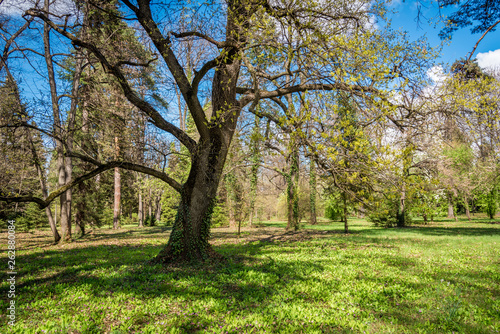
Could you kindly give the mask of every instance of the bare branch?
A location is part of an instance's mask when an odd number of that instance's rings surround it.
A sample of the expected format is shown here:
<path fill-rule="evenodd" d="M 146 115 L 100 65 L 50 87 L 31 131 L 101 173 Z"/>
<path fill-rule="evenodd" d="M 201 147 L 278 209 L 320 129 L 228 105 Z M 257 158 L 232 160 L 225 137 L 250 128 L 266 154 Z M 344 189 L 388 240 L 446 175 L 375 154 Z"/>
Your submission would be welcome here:
<path fill-rule="evenodd" d="M 227 41 L 222 42 L 214 40 L 214 39 L 206 35 L 196 31 L 191 31 L 189 32 L 184 32 L 180 33 L 170 32 L 173 36 L 177 38 L 194 37 L 198 37 L 203 39 L 213 44 L 219 48 L 230 47 L 235 47 L 235 45 L 234 44 Z"/>
<path fill-rule="evenodd" d="M 4 201 L 8 203 L 17 202 L 34 202 L 38 204 L 40 209 L 42 209 L 50 205 L 53 200 L 68 190 L 77 185 L 100 174 L 105 171 L 116 167 L 141 172 L 156 177 L 164 181 L 174 188 L 176 191 L 180 192 L 182 187 L 178 182 L 174 180 L 164 173 L 145 166 L 135 164 L 121 161 L 113 161 L 101 165 L 90 172 L 76 178 L 62 187 L 50 193 L 45 200 L 31 195 L 23 196 L 9 196 L 3 193 L 0 193 L 0 201 Z M 84 159 L 84 157 L 77 154 L 72 153 L 67 155 Z M 94 159 L 86 159 L 90 161 Z"/>
<path fill-rule="evenodd" d="M 56 25 L 42 13 L 36 10 L 27 10 L 26 15 L 38 17 L 51 26 L 55 30 L 62 35 L 71 40 L 73 44 L 90 50 L 99 60 L 102 65 L 107 72 L 115 76 L 123 91 L 128 100 L 151 118 L 154 125 L 161 129 L 170 133 L 176 137 L 181 143 L 187 147 L 190 152 L 194 152 L 196 144 L 196 142 L 183 131 L 171 123 L 165 120 L 157 110 L 149 103 L 140 97 L 132 88 L 121 71 L 118 66 L 110 64 L 106 58 L 95 45 L 85 42 L 68 32 L 63 30 Z"/>
<path fill-rule="evenodd" d="M 210 137 L 208 127 L 208 123 L 202 106 L 195 91 L 189 82 L 183 68 L 180 64 L 171 48 L 171 43 L 170 39 L 163 36 L 154 19 L 153 21 L 149 0 L 138 0 L 139 8 L 130 5 L 129 0 L 123 2 L 134 11 L 140 23 L 147 33 L 155 46 L 162 56 L 170 71 L 173 76 L 191 114 L 199 134 L 202 139 L 207 139 Z"/>

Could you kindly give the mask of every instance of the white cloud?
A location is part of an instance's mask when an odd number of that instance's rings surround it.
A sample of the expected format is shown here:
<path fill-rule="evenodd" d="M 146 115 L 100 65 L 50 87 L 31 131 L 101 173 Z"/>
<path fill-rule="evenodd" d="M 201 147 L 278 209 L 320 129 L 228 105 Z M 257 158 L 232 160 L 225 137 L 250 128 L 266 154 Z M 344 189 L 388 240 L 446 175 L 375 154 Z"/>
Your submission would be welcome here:
<path fill-rule="evenodd" d="M 500 67 L 500 49 L 497 49 L 497 50 L 484 53 L 479 53 L 477 54 L 477 58 L 479 66 L 485 69 L 486 68 L 493 68 Z"/>
<path fill-rule="evenodd" d="M 436 66 L 434 66 L 428 70 L 427 71 L 427 76 L 436 84 L 438 84 L 444 81 L 446 77 L 442 66 L 438 65 Z"/>
<path fill-rule="evenodd" d="M 0 6 L 0 14 L 6 15 L 9 16 L 14 16 L 21 15 L 28 9 L 34 6 L 32 1 L 18 0 L 3 0 L 5 1 L 0 1 L 1 5 Z"/>
<path fill-rule="evenodd" d="M 8 16 L 19 16 L 23 15 L 25 11 L 31 8 L 37 7 L 41 8 L 43 6 L 43 2 L 32 0 L 0 0 L 0 14 Z M 75 13 L 75 3 L 71 0 L 56 0 L 51 2 L 51 12 L 57 15 L 63 15 L 67 13 Z"/>

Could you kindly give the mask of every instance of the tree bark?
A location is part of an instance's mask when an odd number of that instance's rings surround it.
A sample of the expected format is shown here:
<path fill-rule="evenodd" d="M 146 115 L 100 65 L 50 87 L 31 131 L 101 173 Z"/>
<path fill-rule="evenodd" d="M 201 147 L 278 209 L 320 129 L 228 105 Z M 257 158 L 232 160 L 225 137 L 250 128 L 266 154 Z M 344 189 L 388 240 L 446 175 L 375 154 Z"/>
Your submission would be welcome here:
<path fill-rule="evenodd" d="M 229 220 L 229 225 L 231 229 L 236 227 L 236 200 L 235 178 L 234 174 L 230 173 L 225 175 L 226 194 L 226 198 Z"/>
<path fill-rule="evenodd" d="M 48 195 L 45 178 L 41 164 L 32 138 L 28 127 L 27 129 L 28 137 L 32 151 L 33 159 L 37 172 L 39 179 L 43 197 L 46 199 Z M 46 206 L 45 210 L 54 239 L 54 242 L 57 243 L 59 242 L 61 238 L 58 232 L 56 225 L 56 221 L 55 221 L 51 211 L 50 206 Z M 56 214 L 57 216 L 57 211 Z"/>
<path fill-rule="evenodd" d="M 299 229 L 299 200 L 298 191 L 299 169 L 299 155 L 298 150 L 292 142 L 292 150 L 290 154 L 288 159 L 288 163 L 290 167 L 287 176 L 287 191 L 288 215 L 287 230 L 292 229 L 296 231 Z"/>
<path fill-rule="evenodd" d="M 465 194 L 464 196 L 464 203 L 466 214 L 467 217 L 469 222 L 471 221 L 470 209 L 469 207 L 468 198 Z"/>
<path fill-rule="evenodd" d="M 84 205 L 84 201 L 83 201 L 76 205 L 75 226 L 76 224 L 76 233 L 80 233 L 81 236 L 84 236 L 86 232 L 85 229 L 85 224 L 84 222 L 85 218 L 86 206 Z M 85 191 L 81 189 L 80 187 L 80 190 Z M 79 184 L 82 185 L 83 183 Z"/>
<path fill-rule="evenodd" d="M 397 226 L 400 227 L 404 227 L 406 224 L 406 203 L 405 191 L 403 190 L 400 198 L 398 212 Z"/>
<path fill-rule="evenodd" d="M 156 202 L 155 219 L 158 223 L 161 219 L 161 212 L 162 208 L 161 201 L 161 196 L 162 195 L 158 196 Z"/>
<path fill-rule="evenodd" d="M 309 172 L 310 180 L 310 224 L 313 225 L 317 224 L 316 203 L 316 177 L 315 164 L 313 159 L 311 157 L 310 162 L 310 174 Z"/>
<path fill-rule="evenodd" d="M 89 185 L 85 182 L 81 182 L 78 186 L 79 201 L 76 202 L 75 208 L 76 212 L 75 217 L 76 233 L 80 233 L 81 237 L 85 235 L 86 231 L 85 227 L 86 213 L 88 209 L 86 200 L 89 193 Z M 88 135 L 89 129 L 89 117 L 87 101 L 88 97 L 83 95 L 82 116 L 82 125 L 83 141 L 81 145 L 84 150 L 88 150 L 90 146 L 89 141 L 91 140 Z M 82 162 L 80 165 L 81 168 L 86 171 L 90 171 L 90 167 L 88 163 Z"/>
<path fill-rule="evenodd" d="M 47 68 L 51 99 L 51 103 L 54 121 L 54 132 L 57 138 L 56 143 L 57 162 L 56 164 L 58 179 L 58 184 L 60 188 L 66 184 L 67 176 L 67 170 L 65 162 L 63 144 L 60 139 L 62 137 L 62 127 L 60 117 L 59 104 L 52 57 L 50 46 L 50 28 L 48 23 L 44 23 L 44 55 Z M 61 227 L 62 241 L 71 240 L 71 229 L 70 212 L 68 212 L 68 198 L 67 191 L 60 196 L 60 223 Z M 49 13 L 49 0 L 45 0 L 44 5 L 44 10 Z"/>
<path fill-rule="evenodd" d="M 115 166 L 114 171 L 114 200 L 113 223 L 113 229 L 120 229 L 120 219 L 121 197 L 121 178 L 119 168 Z M 115 136 L 115 155 L 118 160 L 119 154 L 119 145 L 118 138 L 119 137 Z"/>
<path fill-rule="evenodd" d="M 455 218 L 454 212 L 454 208 L 452 196 L 449 192 L 448 195 L 448 218 Z"/>
<path fill-rule="evenodd" d="M 181 198 L 176 219 L 168 242 L 166 246 L 153 261 L 165 263 L 175 261 L 203 261 L 215 255 L 208 241 L 211 218 L 216 202 L 217 190 L 229 144 L 228 140 L 219 129 L 211 129 L 212 139 L 208 142 L 204 142 L 198 153 L 193 159 L 189 176 L 181 191 Z"/>
<path fill-rule="evenodd" d="M 250 199 L 249 204 L 249 227 L 252 227 L 254 215 L 255 207 L 257 192 L 258 174 L 260 159 L 260 146 L 259 148 L 260 136 L 259 127 L 260 121 L 259 117 L 255 116 L 254 124 L 255 123 L 251 139 L 251 152 L 252 156 L 250 158 L 252 162 L 250 180 L 250 193 L 249 195 Z"/>
<path fill-rule="evenodd" d="M 153 220 L 152 211 L 152 190 L 150 185 L 149 189 L 148 204 L 148 214 L 149 222 L 151 225 L 152 218 Z"/>
<path fill-rule="evenodd" d="M 343 215 L 344 227 L 344 231 L 347 235 L 348 231 L 349 233 L 348 228 L 347 209 L 347 196 L 345 191 L 344 190 L 342 194 L 343 202 Z"/>
<path fill-rule="evenodd" d="M 138 209 L 138 215 L 139 223 L 139 227 L 144 227 L 144 214 L 143 205 L 142 192 L 143 191 L 139 190 Z"/>
<path fill-rule="evenodd" d="M 217 190 L 236 125 L 241 109 L 236 97 L 236 85 L 238 80 L 241 63 L 237 50 L 230 46 L 222 50 L 228 57 L 217 65 L 212 82 L 212 115 L 224 122 L 212 124 L 205 128 L 202 120 L 198 119 L 197 127 L 201 130 L 200 137 L 196 150 L 192 152 L 192 160 L 191 169 L 187 180 L 180 191 L 181 198 L 177 216 L 172 229 L 168 243 L 154 260 L 160 262 L 183 261 L 202 261 L 212 256 L 216 257 L 208 241 L 210 229 L 211 218 L 216 202 Z M 226 30 L 226 40 L 233 42 L 242 42 L 246 35 L 240 31 L 243 17 L 248 14 L 244 4 L 236 1 L 228 3 L 228 10 Z M 191 111 L 196 117 L 196 109 Z"/>

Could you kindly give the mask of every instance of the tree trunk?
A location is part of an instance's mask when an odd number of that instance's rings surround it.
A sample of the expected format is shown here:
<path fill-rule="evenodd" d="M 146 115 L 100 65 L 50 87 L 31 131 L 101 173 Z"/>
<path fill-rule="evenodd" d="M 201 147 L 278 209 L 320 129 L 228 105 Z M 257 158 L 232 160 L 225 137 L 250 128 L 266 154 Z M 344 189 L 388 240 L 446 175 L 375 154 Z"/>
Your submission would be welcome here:
<path fill-rule="evenodd" d="M 235 211 L 236 207 L 235 180 L 235 176 L 231 173 L 227 174 L 226 174 L 225 178 L 226 192 L 226 198 L 229 220 L 229 224 L 230 228 L 235 228 L 236 226 L 236 217 L 235 219 L 236 213 Z"/>
<path fill-rule="evenodd" d="M 252 163 L 251 169 L 250 182 L 250 191 L 249 198 L 250 196 L 249 211 L 249 227 L 252 227 L 253 222 L 256 199 L 257 192 L 258 174 L 260 159 L 260 149 L 259 145 L 260 139 L 260 134 L 259 130 L 260 118 L 255 115 L 255 123 L 251 139 L 251 154 L 252 154 L 250 158 Z"/>
<path fill-rule="evenodd" d="M 28 135 L 33 157 L 33 159 L 37 172 L 39 179 L 42 192 L 43 198 L 46 199 L 48 195 L 48 193 L 46 185 L 45 178 L 41 164 L 32 138 L 28 127 Z M 61 238 L 58 232 L 56 225 L 56 220 L 55 222 L 49 205 L 45 209 L 45 210 L 49 223 L 54 239 L 54 243 L 58 243 Z M 56 214 L 57 216 L 57 211 Z"/>
<path fill-rule="evenodd" d="M 286 230 L 288 230 L 292 229 L 293 225 L 293 201 L 294 195 L 293 191 L 294 189 L 292 183 L 292 177 L 290 173 L 286 175 L 287 191 L 287 223 Z"/>
<path fill-rule="evenodd" d="M 139 227 L 144 227 L 144 214 L 143 205 L 142 192 L 143 191 L 139 190 L 139 197 L 138 202 L 139 200 L 138 207 L 139 207 L 138 211 Z"/>
<path fill-rule="evenodd" d="M 236 97 L 236 90 L 241 62 L 236 51 L 231 46 L 222 51 L 227 55 L 223 61 L 219 62 L 214 73 L 212 87 L 212 113 L 220 123 L 211 124 L 204 129 L 196 146 L 196 150 L 192 152 L 192 162 L 189 175 L 180 192 L 181 198 L 178 211 L 168 243 L 155 259 L 156 262 L 203 261 L 209 257 L 216 256 L 208 242 L 210 230 L 211 218 L 216 202 L 217 190 L 231 142 L 241 110 Z M 236 42 L 246 37 L 241 32 L 241 19 L 248 11 L 242 3 L 228 3 L 228 10 L 226 30 L 226 40 Z"/>
<path fill-rule="evenodd" d="M 120 221 L 120 215 L 121 193 L 121 181 L 120 172 L 118 167 L 114 167 L 114 200 L 113 221 L 113 229 L 119 229 L 120 225 L 119 223 Z"/>
<path fill-rule="evenodd" d="M 468 199 L 466 195 L 464 195 L 464 203 L 466 214 L 467 217 L 469 222 L 471 221 L 471 218 L 469 206 Z"/>
<path fill-rule="evenodd" d="M 406 224 L 406 214 L 405 191 L 402 191 L 401 195 L 400 200 L 398 211 L 397 224 L 398 227 L 404 227 Z"/>
<path fill-rule="evenodd" d="M 114 171 L 114 200 L 113 223 L 113 229 L 119 229 L 121 201 L 121 177 L 119 168 L 115 166 Z M 119 137 L 115 136 L 115 158 L 118 159 L 119 155 L 119 145 L 118 138 Z"/>
<path fill-rule="evenodd" d="M 159 222 L 161 219 L 161 211 L 162 207 L 161 202 L 161 195 L 157 198 L 156 205 L 155 216 L 155 220 Z"/>
<path fill-rule="evenodd" d="M 288 174 L 286 175 L 287 187 L 287 195 L 288 213 L 287 230 L 294 229 L 296 232 L 299 228 L 299 214 L 298 191 L 299 163 L 298 150 L 294 147 L 292 142 L 292 151 L 289 156 L 288 161 L 289 166 L 290 166 Z"/>
<path fill-rule="evenodd" d="M 313 159 L 311 157 L 310 162 L 310 224 L 313 225 L 317 224 L 316 203 L 316 177 L 315 164 Z"/>
<path fill-rule="evenodd" d="M 348 231 L 349 233 L 348 228 L 347 209 L 347 198 L 345 190 L 342 194 L 343 200 L 343 215 L 344 227 L 344 231 L 347 235 Z"/>
<path fill-rule="evenodd" d="M 148 205 L 148 216 L 150 226 L 153 218 L 152 213 L 152 190 L 150 186 L 149 188 Z"/>
<path fill-rule="evenodd" d="M 85 222 L 87 210 L 87 197 L 89 194 L 89 186 L 87 182 L 83 182 L 78 185 L 78 189 L 79 201 L 76 202 L 75 207 L 76 212 L 75 217 L 76 233 L 80 233 L 81 236 L 84 236 L 86 232 L 85 227 Z M 84 151 L 90 150 L 90 143 L 91 139 L 88 135 L 89 129 L 89 120 L 88 105 L 87 105 L 89 97 L 87 96 L 83 96 L 83 104 L 81 109 L 82 115 L 82 130 L 83 136 L 82 147 Z M 82 162 L 79 167 L 88 172 L 91 168 L 88 163 Z"/>
<path fill-rule="evenodd" d="M 181 198 L 177 214 L 168 243 L 153 261 L 161 263 L 191 261 L 204 261 L 214 254 L 208 241 L 212 213 L 216 204 L 217 189 L 228 147 L 222 144 L 215 135 L 213 141 L 199 151 L 199 155 L 194 158 L 189 176 L 181 191 Z"/>
<path fill-rule="evenodd" d="M 77 205 L 76 210 L 75 221 L 76 229 L 76 233 L 80 233 L 81 237 L 85 235 L 85 226 L 84 222 L 85 216 L 85 211 L 86 209 L 84 205 L 80 206 L 81 205 Z"/>
<path fill-rule="evenodd" d="M 448 195 L 448 218 L 455 218 L 454 211 L 453 199 L 451 194 L 449 192 Z"/>
<path fill-rule="evenodd" d="M 293 163 L 294 163 L 294 193 L 293 202 L 294 224 L 294 230 L 296 231 L 300 228 L 300 224 L 301 218 L 300 220 L 299 199 L 299 187 L 298 189 L 299 181 L 299 157 L 298 150 L 293 154 L 295 155 Z"/>
<path fill-rule="evenodd" d="M 44 43 L 44 56 L 47 67 L 47 71 L 50 90 L 52 112 L 53 110 L 54 133 L 57 137 L 56 143 L 57 163 L 58 186 L 61 187 L 65 185 L 67 181 L 67 174 L 66 161 L 64 155 L 64 146 L 60 139 L 63 138 L 62 126 L 59 107 L 59 98 L 56 84 L 52 57 L 50 45 L 50 27 L 46 22 L 44 25 L 44 33 L 43 37 Z M 67 191 L 60 196 L 60 220 L 62 237 L 62 241 L 71 240 L 71 211 L 69 210 L 71 205 L 71 195 Z M 44 10 L 49 13 L 49 0 L 44 0 Z"/>
<path fill-rule="evenodd" d="M 70 241 L 72 238 L 71 223 L 71 219 L 70 212 L 68 212 L 68 202 L 67 197 L 68 193 L 67 191 L 60 195 L 60 215 L 61 235 L 62 241 Z M 61 187 L 66 184 L 66 170 L 64 162 L 63 152 L 61 150 L 58 152 L 57 165 L 59 173 L 58 182 L 58 186 Z"/>

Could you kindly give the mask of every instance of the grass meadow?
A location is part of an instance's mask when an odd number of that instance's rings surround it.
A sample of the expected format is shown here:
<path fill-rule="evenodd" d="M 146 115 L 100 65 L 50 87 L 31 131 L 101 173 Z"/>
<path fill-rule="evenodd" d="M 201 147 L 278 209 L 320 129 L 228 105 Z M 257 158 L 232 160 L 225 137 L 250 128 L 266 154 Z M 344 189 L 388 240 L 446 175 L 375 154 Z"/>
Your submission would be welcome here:
<path fill-rule="evenodd" d="M 306 225 L 300 232 L 285 232 L 285 222 L 265 222 L 258 228 L 243 228 L 240 239 L 230 228 L 213 228 L 212 243 L 215 249 L 226 257 L 225 261 L 195 266 L 168 267 L 152 266 L 146 262 L 157 254 L 168 238 L 169 229 L 162 227 L 139 228 L 128 225 L 117 231 L 102 228 L 69 244 L 52 245 L 49 231 L 17 233 L 16 326 L 7 326 L 7 312 L 9 283 L 4 279 L 0 285 L 0 333 L 302 333 L 498 333 L 500 329 L 500 224 L 481 220 L 471 223 L 444 220 L 427 225 L 418 225 L 402 229 L 377 229 L 363 219 L 351 219 L 349 235 L 344 235 L 342 223 L 326 222 L 313 226 Z M 2 257 L 0 261 L 7 268 L 7 232 L 1 232 Z"/>

